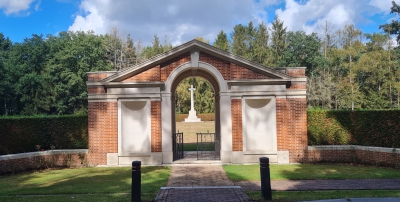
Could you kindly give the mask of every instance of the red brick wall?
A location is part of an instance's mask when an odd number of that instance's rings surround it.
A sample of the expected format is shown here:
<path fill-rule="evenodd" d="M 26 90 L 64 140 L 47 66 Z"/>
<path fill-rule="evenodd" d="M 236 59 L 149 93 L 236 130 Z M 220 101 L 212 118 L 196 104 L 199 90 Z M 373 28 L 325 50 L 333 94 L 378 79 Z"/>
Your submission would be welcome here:
<path fill-rule="evenodd" d="M 287 86 L 287 89 L 294 90 L 304 90 L 306 89 L 306 85 L 305 83 L 303 84 L 291 84 Z"/>
<path fill-rule="evenodd" d="M 292 163 L 297 162 L 301 162 L 304 158 L 308 143 L 307 138 L 307 128 L 306 105 L 306 98 L 276 98 L 276 110 L 277 118 L 276 116 L 277 128 L 277 141 L 278 151 L 283 150 L 289 151 L 289 161 Z"/>
<path fill-rule="evenodd" d="M 156 66 L 138 74 L 128 78 L 122 81 L 123 82 L 143 82 L 156 81 L 160 81 L 161 77 L 161 74 L 160 65 L 158 65 Z"/>
<path fill-rule="evenodd" d="M 202 52 L 200 52 L 199 61 L 201 61 L 209 64 L 215 67 L 221 74 L 225 80 L 229 80 L 231 79 L 230 76 L 231 75 L 230 70 L 229 62 L 225 61 L 210 55 Z"/>
<path fill-rule="evenodd" d="M 240 99 L 232 99 L 231 102 L 232 123 L 232 151 L 243 151 L 243 147 L 242 128 L 242 100 Z"/>
<path fill-rule="evenodd" d="M 7 174 L 14 174 L 20 172 L 31 170 L 43 169 L 59 167 L 75 167 L 86 166 L 87 164 L 86 153 L 78 154 L 71 154 L 65 153 L 67 154 L 58 154 L 40 155 L 32 157 L 24 158 L 12 159 L 4 160 L 0 160 L 0 175 Z"/>
<path fill-rule="evenodd" d="M 288 74 L 294 77 L 305 77 L 305 69 L 292 69 L 288 68 L 286 72 Z"/>
<path fill-rule="evenodd" d="M 337 150 L 333 149 L 331 150 L 308 150 L 307 155 L 305 162 L 315 163 L 322 162 L 345 163 L 354 163 L 374 165 L 383 166 L 388 166 L 398 168 L 400 165 L 400 153 L 393 153 L 373 151 L 369 151 L 356 149 L 342 150 Z"/>
<path fill-rule="evenodd" d="M 99 94 L 106 93 L 106 89 L 103 87 L 89 87 L 88 90 L 88 94 Z"/>
<path fill-rule="evenodd" d="M 97 74 L 99 73 L 89 73 L 87 74 L 88 80 L 89 81 L 99 81 L 107 77 L 107 74 L 105 73 Z"/>
<path fill-rule="evenodd" d="M 180 65 L 190 61 L 191 60 L 190 55 L 190 53 L 188 52 L 170 60 L 161 64 L 161 81 L 166 81 L 173 70 Z"/>
<path fill-rule="evenodd" d="M 231 80 L 250 79 L 268 79 L 269 77 L 265 75 L 258 73 L 242 67 L 233 63 L 230 63 L 230 71 L 231 73 L 230 78 Z"/>
<path fill-rule="evenodd" d="M 151 101 L 151 151 L 154 152 L 162 152 L 162 136 L 161 129 L 162 131 L 161 124 L 161 101 Z"/>
<path fill-rule="evenodd" d="M 88 102 L 88 132 L 89 154 L 89 165 L 95 165 L 99 164 L 102 165 L 107 165 L 107 153 L 118 153 L 118 119 L 117 102 Z"/>

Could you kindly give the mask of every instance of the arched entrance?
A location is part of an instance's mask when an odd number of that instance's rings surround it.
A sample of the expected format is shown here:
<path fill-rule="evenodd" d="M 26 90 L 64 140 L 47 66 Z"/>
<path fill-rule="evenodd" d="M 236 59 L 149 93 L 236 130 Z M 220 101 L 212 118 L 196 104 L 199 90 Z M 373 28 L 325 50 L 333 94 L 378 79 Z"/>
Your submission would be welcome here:
<path fill-rule="evenodd" d="M 220 98 L 221 86 L 225 87 L 222 75 L 221 75 L 217 69 L 209 64 L 200 62 L 198 67 L 193 67 L 192 63 L 186 63 L 176 68 L 171 74 L 166 83 L 166 91 L 170 96 L 169 102 L 170 104 L 170 112 L 171 136 L 177 132 L 176 128 L 175 103 L 175 92 L 180 82 L 189 77 L 201 77 L 207 80 L 211 85 L 214 91 L 215 111 L 214 109 L 215 117 L 215 132 L 214 137 L 218 137 L 217 141 L 218 147 L 215 148 L 220 150 L 221 137 L 220 106 Z M 170 146 L 173 148 L 175 147 L 175 141 L 171 140 Z M 175 152 L 172 148 L 173 156 Z M 218 156 L 220 153 L 218 150 Z"/>

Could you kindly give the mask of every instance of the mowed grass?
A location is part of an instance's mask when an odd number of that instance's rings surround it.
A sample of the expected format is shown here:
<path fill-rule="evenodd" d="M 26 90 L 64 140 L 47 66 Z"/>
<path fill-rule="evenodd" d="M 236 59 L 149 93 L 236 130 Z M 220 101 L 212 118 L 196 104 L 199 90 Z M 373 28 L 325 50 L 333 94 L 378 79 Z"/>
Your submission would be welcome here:
<path fill-rule="evenodd" d="M 126 201 L 130 199 L 131 185 L 131 177 L 132 167 L 118 167 L 116 168 L 83 168 L 75 169 L 47 170 L 31 173 L 26 173 L 9 176 L 0 176 L 0 201 L 30 201 L 34 200 L 49 201 L 56 201 L 71 200 L 71 197 L 79 201 Z M 153 200 L 161 186 L 166 186 L 170 171 L 170 167 L 159 167 L 154 166 L 150 167 L 142 167 L 141 188 L 141 192 L 142 200 L 149 201 Z"/>
<path fill-rule="evenodd" d="M 183 150 L 186 151 L 197 151 L 198 148 L 197 143 L 184 143 L 183 146 Z M 211 144 L 203 144 L 206 146 L 200 147 L 201 152 L 202 151 L 213 151 L 215 150 L 215 146 L 212 142 Z"/>
<path fill-rule="evenodd" d="M 184 137 L 183 138 L 184 143 L 196 143 L 197 141 L 197 137 L 196 133 L 200 133 L 200 132 L 204 133 L 208 132 L 213 133 L 215 132 L 215 122 L 213 121 L 205 121 L 203 122 L 176 122 L 176 132 L 183 132 Z"/>
<path fill-rule="evenodd" d="M 275 165 L 271 164 L 270 167 L 271 180 L 301 180 L 324 179 L 369 179 L 400 178 L 400 170 L 389 168 L 371 167 L 355 165 L 346 165 L 324 164 L 305 164 Z M 260 180 L 260 167 L 258 163 L 253 165 L 224 165 L 223 167 L 229 179 L 233 181 L 251 181 Z"/>
<path fill-rule="evenodd" d="M 400 197 L 400 192 L 397 190 L 333 190 L 331 191 L 273 191 L 272 194 L 273 201 L 299 201 L 320 200 L 329 199 L 350 198 L 377 198 L 396 197 Z M 262 201 L 262 196 L 261 191 L 250 191 L 246 192 L 250 198 L 254 201 Z"/>

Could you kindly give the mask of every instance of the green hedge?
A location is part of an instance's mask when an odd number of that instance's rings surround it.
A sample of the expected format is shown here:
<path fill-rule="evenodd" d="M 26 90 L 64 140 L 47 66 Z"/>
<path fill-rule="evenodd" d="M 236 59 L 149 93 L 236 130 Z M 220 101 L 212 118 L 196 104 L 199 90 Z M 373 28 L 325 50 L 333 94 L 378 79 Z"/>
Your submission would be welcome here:
<path fill-rule="evenodd" d="M 358 111 L 316 110 L 308 110 L 308 141 L 309 145 L 346 145 L 351 144 L 369 146 L 400 148 L 400 110 L 366 110 Z"/>
<path fill-rule="evenodd" d="M 28 116 L 22 117 L 6 116 L 0 117 L 0 155 L 37 151 L 36 145 L 40 145 L 43 150 L 51 149 L 51 145 L 55 146 L 55 149 L 83 149 L 88 148 L 88 133 L 87 129 L 88 119 L 88 115 L 67 115 L 63 116 Z"/>

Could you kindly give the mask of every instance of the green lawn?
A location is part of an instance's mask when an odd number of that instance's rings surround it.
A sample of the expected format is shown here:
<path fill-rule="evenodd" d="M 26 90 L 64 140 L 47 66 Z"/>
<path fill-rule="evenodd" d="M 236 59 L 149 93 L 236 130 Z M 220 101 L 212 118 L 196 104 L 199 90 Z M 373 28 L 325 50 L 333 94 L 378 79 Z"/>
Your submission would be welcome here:
<path fill-rule="evenodd" d="M 329 199 L 350 198 L 377 198 L 396 197 L 400 197 L 400 192 L 397 190 L 339 190 L 334 190 L 330 191 L 273 191 L 272 193 L 273 201 L 297 201 L 320 200 Z M 250 192 L 246 192 L 250 198 L 254 201 L 262 201 L 262 196 L 260 191 L 252 191 Z"/>
<path fill-rule="evenodd" d="M 71 197 L 79 201 L 126 201 L 130 199 L 131 185 L 131 167 L 119 167 L 117 168 L 88 168 L 74 169 L 52 170 L 45 170 L 40 172 L 26 173 L 16 175 L 0 177 L 0 201 L 29 201 L 33 200 L 48 201 L 58 201 L 71 200 Z M 166 186 L 170 171 L 170 167 L 159 167 L 153 166 L 151 167 L 142 167 L 142 187 L 141 185 L 142 200 L 150 201 L 155 198 L 156 194 L 161 186 Z M 23 196 L 25 195 L 37 195 L 35 196 Z"/>
<path fill-rule="evenodd" d="M 0 201 L 117 201 L 130 201 L 131 181 L 131 167 L 115 167 L 113 168 L 88 168 L 53 170 L 46 170 L 38 172 L 20 174 L 8 176 L 0 176 Z M 356 179 L 379 178 L 400 178 L 400 171 L 395 169 L 358 166 L 338 165 L 329 165 L 325 164 L 319 165 L 301 164 L 303 165 L 271 165 L 271 177 L 276 180 L 283 179 Z M 349 191 L 277 191 L 273 192 L 273 200 L 280 201 L 312 200 L 338 198 L 381 197 L 400 197 L 400 192 L 397 190 L 351 190 Z M 151 167 L 142 167 L 142 200 L 146 201 L 150 201 L 154 199 L 160 187 L 166 186 L 170 171 L 170 167 L 153 166 Z M 259 164 L 255 165 L 225 165 L 223 166 L 229 178 L 234 181 L 247 180 L 259 180 Z M 247 192 L 252 200 L 261 200 L 261 195 L 260 191 Z"/>
<path fill-rule="evenodd" d="M 298 180 L 321 179 L 372 179 L 395 178 L 400 178 L 400 170 L 388 168 L 384 168 L 360 166 L 323 164 L 294 164 L 290 165 L 270 165 L 271 180 Z M 331 191 L 275 191 L 272 193 L 274 201 L 288 201 L 311 200 L 333 199 L 344 198 L 387 197 L 400 197 L 400 192 L 397 190 L 335 190 Z M 260 167 L 258 163 L 254 165 L 224 165 L 223 167 L 226 172 L 229 179 L 233 181 L 245 181 L 260 180 Z M 249 191 L 246 192 L 253 201 L 260 201 L 262 197 L 260 191 Z"/>
<path fill-rule="evenodd" d="M 183 146 L 184 151 L 197 151 L 197 143 L 184 143 Z M 215 146 L 214 143 L 207 143 L 209 144 L 204 144 L 203 149 L 204 150 L 205 148 L 205 151 L 213 151 L 215 150 Z"/>
<path fill-rule="evenodd" d="M 323 164 L 298 164 L 292 165 L 270 165 L 271 180 L 297 180 L 320 179 L 362 179 L 395 178 L 400 178 L 400 170 L 388 168 L 370 167 L 353 165 L 355 166 L 345 165 Z M 229 179 L 233 181 L 245 181 L 260 180 L 260 167 L 258 163 L 254 165 L 224 165 L 223 167 Z"/>

